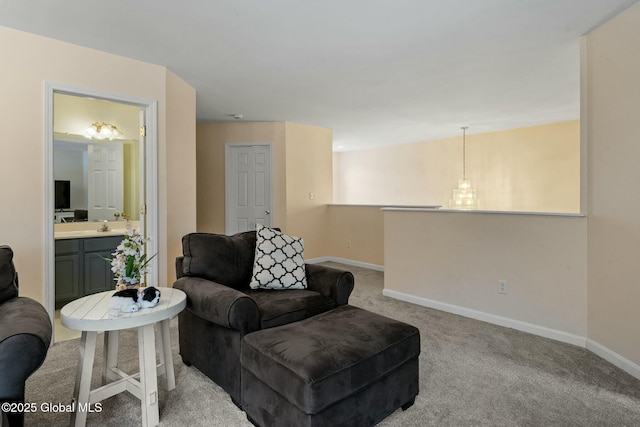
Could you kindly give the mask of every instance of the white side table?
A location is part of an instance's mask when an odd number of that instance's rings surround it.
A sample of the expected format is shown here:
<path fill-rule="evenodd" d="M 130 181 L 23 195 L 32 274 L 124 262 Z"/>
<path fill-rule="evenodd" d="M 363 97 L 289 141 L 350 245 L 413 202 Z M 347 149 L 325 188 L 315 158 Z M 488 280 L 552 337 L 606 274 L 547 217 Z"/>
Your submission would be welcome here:
<path fill-rule="evenodd" d="M 180 290 L 161 286 L 161 297 L 159 303 L 153 308 L 142 309 L 134 313 L 123 313 L 118 317 L 109 317 L 109 300 L 115 291 L 109 291 L 87 296 L 66 304 L 61 311 L 61 323 L 68 328 L 82 331 L 80 350 L 74 393 L 75 411 L 72 415 L 70 426 L 82 426 L 86 425 L 87 407 L 126 390 L 141 400 L 142 422 L 143 427 L 153 427 L 159 425 L 157 382 L 157 375 L 166 375 L 168 391 L 176 387 L 170 339 L 169 321 L 186 307 L 186 295 Z M 138 340 L 140 373 L 130 375 L 118 369 L 117 362 L 119 329 L 138 328 Z M 91 377 L 95 354 L 97 333 L 104 331 L 104 356 L 103 386 L 90 391 Z M 159 345 L 159 364 L 156 363 L 156 337 Z M 154 327 L 157 322 L 160 327 L 158 331 Z"/>

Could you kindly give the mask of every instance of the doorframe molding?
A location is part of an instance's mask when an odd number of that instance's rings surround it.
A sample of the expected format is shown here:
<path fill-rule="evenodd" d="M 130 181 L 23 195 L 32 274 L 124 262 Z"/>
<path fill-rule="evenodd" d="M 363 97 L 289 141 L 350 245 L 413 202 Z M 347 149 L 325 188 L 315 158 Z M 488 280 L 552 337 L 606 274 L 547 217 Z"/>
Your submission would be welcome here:
<path fill-rule="evenodd" d="M 270 207 L 270 225 L 273 226 L 273 219 L 275 215 L 274 195 L 273 166 L 273 142 L 262 141 L 260 142 L 225 142 L 225 185 L 224 206 L 225 234 L 230 234 L 228 200 L 229 196 L 230 170 L 230 147 L 251 146 L 269 146 L 269 159 L 270 165 L 269 169 L 270 191 L 269 199 Z"/>
<path fill-rule="evenodd" d="M 145 218 L 145 232 L 150 238 L 147 244 L 149 253 L 157 253 L 159 248 L 158 239 L 158 137 L 157 125 L 158 101 L 154 100 L 49 81 L 44 81 L 44 88 L 44 186 L 45 190 L 44 199 L 44 296 L 45 307 L 53 324 L 55 308 L 55 248 L 54 225 L 51 215 L 54 211 L 53 147 L 54 135 L 54 94 L 56 93 L 104 100 L 124 104 L 137 106 L 144 110 L 146 133 L 144 150 L 145 166 L 143 171 L 145 180 L 145 194 L 147 207 Z M 154 257 L 149 264 L 151 276 L 157 278 L 159 270 L 158 257 Z M 52 344 L 55 342 L 52 336 Z"/>

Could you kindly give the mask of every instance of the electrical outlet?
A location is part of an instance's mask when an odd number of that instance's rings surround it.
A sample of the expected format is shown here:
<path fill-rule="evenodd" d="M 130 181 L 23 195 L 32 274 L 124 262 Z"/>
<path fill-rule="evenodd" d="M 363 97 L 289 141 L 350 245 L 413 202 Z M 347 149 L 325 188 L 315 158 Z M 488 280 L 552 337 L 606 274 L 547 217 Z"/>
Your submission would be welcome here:
<path fill-rule="evenodd" d="M 507 295 L 506 294 L 508 293 L 507 281 L 505 280 L 499 280 L 499 282 L 498 293 Z"/>
<path fill-rule="evenodd" d="M 314 200 L 315 198 L 315 194 L 313 192 L 309 192 L 309 200 Z"/>
<path fill-rule="evenodd" d="M 351 248 L 351 244 L 352 244 L 351 240 L 347 240 L 346 243 L 347 248 Z"/>

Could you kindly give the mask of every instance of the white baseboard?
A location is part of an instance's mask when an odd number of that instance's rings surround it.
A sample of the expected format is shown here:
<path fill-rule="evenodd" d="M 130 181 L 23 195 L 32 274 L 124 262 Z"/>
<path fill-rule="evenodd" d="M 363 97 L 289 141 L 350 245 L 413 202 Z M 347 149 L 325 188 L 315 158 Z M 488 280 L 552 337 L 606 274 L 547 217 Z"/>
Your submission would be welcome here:
<path fill-rule="evenodd" d="M 590 351 L 611 363 L 615 366 L 625 371 L 636 378 L 640 379 L 640 365 L 633 362 L 618 354 L 606 347 L 590 339 L 587 339 L 586 344 L 586 348 Z"/>
<path fill-rule="evenodd" d="M 514 329 L 578 346 L 585 347 L 586 342 L 586 338 L 573 334 L 533 324 L 512 319 L 463 307 L 441 302 L 387 289 L 383 289 L 383 295 L 393 298 L 423 306 L 455 314 L 474 319 Z"/>
<path fill-rule="evenodd" d="M 424 298 L 383 288 L 383 295 L 389 297 L 427 307 L 502 326 L 585 348 L 636 378 L 640 379 L 640 366 L 599 343 L 581 336 L 533 324 L 450 304 Z M 305 260 L 307 263 L 335 262 L 384 272 L 384 266 L 329 256 Z"/>
<path fill-rule="evenodd" d="M 377 271 L 384 271 L 384 266 L 379 265 L 375 264 L 358 261 L 348 259 L 329 256 L 321 257 L 304 260 L 307 263 L 312 263 L 310 264 L 325 262 L 335 262 L 358 267 L 365 268 Z"/>
<path fill-rule="evenodd" d="M 512 319 L 507 318 L 488 313 L 470 309 L 463 307 L 441 302 L 387 289 L 383 289 L 383 295 L 393 298 L 423 306 L 459 315 L 514 329 L 563 342 L 585 348 L 590 351 L 633 376 L 640 379 L 640 365 L 635 363 L 604 346 L 590 339 L 561 331 Z"/>
<path fill-rule="evenodd" d="M 314 264 L 323 262 L 327 262 L 332 261 L 332 257 L 324 256 L 326 257 L 320 257 L 308 259 L 305 259 L 305 263 Z"/>

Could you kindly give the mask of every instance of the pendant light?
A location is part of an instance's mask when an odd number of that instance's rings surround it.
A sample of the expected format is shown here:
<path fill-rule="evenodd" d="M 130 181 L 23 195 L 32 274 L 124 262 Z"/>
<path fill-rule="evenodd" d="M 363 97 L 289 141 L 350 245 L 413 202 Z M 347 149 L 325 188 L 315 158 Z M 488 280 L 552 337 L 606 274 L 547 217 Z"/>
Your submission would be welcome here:
<path fill-rule="evenodd" d="M 454 188 L 452 192 L 452 198 L 449 202 L 449 206 L 451 209 L 466 210 L 472 210 L 477 209 L 477 205 L 478 201 L 476 195 L 476 190 L 472 188 L 470 180 L 466 180 L 466 131 L 469 127 L 461 127 L 463 134 L 462 146 L 463 150 L 463 170 L 462 179 L 458 180 L 458 184 L 457 188 Z"/>

